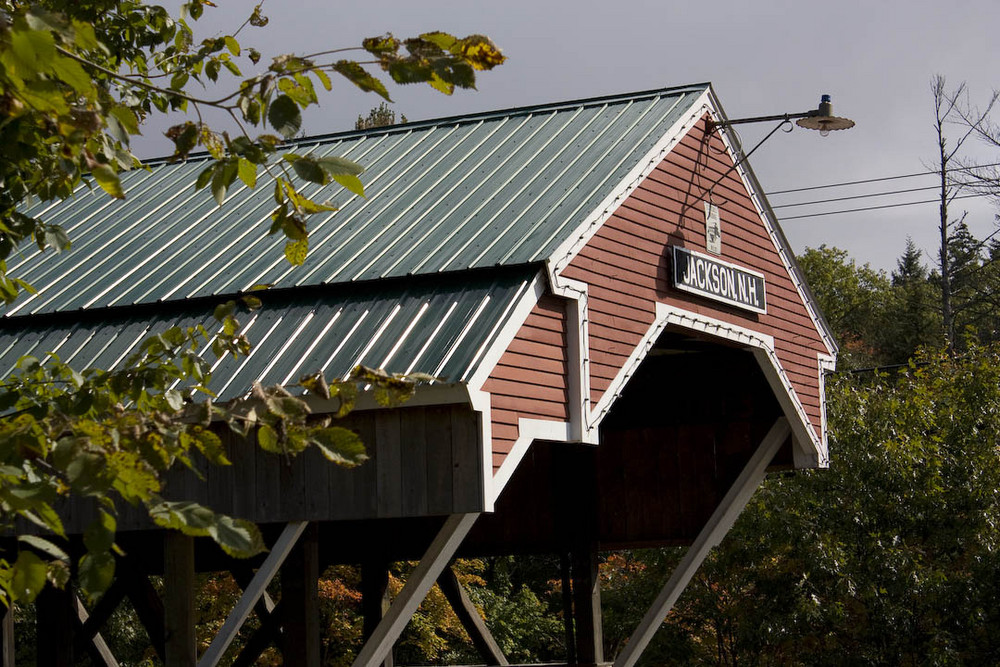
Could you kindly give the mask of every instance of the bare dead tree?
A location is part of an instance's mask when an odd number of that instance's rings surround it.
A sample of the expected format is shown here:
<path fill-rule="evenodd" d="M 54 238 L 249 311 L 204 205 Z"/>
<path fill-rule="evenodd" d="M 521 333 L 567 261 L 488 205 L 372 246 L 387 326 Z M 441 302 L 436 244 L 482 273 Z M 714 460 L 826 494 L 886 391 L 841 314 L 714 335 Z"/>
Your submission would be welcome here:
<path fill-rule="evenodd" d="M 1000 129 L 991 121 L 990 116 L 1000 97 L 1000 92 L 994 91 L 988 103 L 983 107 L 976 107 L 971 102 L 965 82 L 948 91 L 945 76 L 937 75 L 930 80 L 935 112 L 935 128 L 938 150 L 935 169 L 939 176 L 939 229 L 940 243 L 938 261 L 941 277 L 941 308 L 944 331 L 949 349 L 954 349 L 955 337 L 953 294 L 954 271 L 950 250 L 953 239 L 953 231 L 965 220 L 965 214 L 956 220 L 950 219 L 949 206 L 959 193 L 968 188 L 983 189 L 991 181 L 987 177 L 990 169 L 994 170 L 993 194 L 1000 197 L 1000 179 L 996 178 L 996 167 L 982 166 L 966 161 L 961 152 L 968 139 L 977 137 L 989 141 L 991 136 L 995 146 L 1000 149 Z M 957 139 L 950 139 L 948 133 L 957 129 Z"/>

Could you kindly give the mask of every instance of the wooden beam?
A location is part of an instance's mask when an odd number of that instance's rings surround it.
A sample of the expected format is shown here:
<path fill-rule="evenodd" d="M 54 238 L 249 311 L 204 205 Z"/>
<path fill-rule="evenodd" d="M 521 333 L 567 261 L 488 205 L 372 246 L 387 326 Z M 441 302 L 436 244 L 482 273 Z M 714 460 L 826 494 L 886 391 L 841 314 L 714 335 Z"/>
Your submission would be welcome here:
<path fill-rule="evenodd" d="M 575 634 L 576 660 L 581 664 L 596 664 L 604 662 L 603 651 L 603 635 L 598 553 L 595 545 L 591 544 L 574 550 L 571 554 L 572 586 Z"/>
<path fill-rule="evenodd" d="M 92 633 L 87 636 L 85 649 L 88 653 L 95 667 L 119 667 L 119 663 L 109 648 L 98 630 L 94 629 Z M 79 597 L 74 595 L 73 599 L 77 617 L 80 627 L 82 636 L 82 629 L 86 627 L 90 616 Z"/>
<path fill-rule="evenodd" d="M 661 623 L 712 548 L 720 542 L 743 509 L 765 476 L 767 466 L 792 432 L 787 418 L 781 417 L 776 421 L 688 550 L 614 663 L 614 667 L 632 667 L 636 663 L 658 629 Z"/>
<path fill-rule="evenodd" d="M 456 577 L 451 567 L 445 567 L 438 579 L 438 584 L 469 636 L 486 665 L 510 665 L 505 656 L 484 622 L 479 612 Z"/>
<path fill-rule="evenodd" d="M 258 658 L 272 643 L 280 643 L 280 627 L 283 602 L 279 601 L 268 615 L 262 618 L 258 627 L 247 640 L 239 654 L 233 662 L 231 667 L 252 667 L 257 664 Z"/>
<path fill-rule="evenodd" d="M 381 663 L 438 577 L 449 562 L 478 517 L 478 513 L 450 515 L 416 567 L 373 634 L 367 641 L 353 663 L 353 667 L 366 667 Z"/>
<path fill-rule="evenodd" d="M 71 667 L 75 664 L 73 635 L 76 625 L 74 621 L 73 594 L 67 589 L 58 589 L 48 584 L 39 594 L 35 601 L 36 611 L 37 645 L 36 654 L 38 667 Z"/>
<path fill-rule="evenodd" d="M 283 604 L 282 623 L 284 638 L 282 646 L 283 664 L 304 667 L 319 667 L 321 658 L 318 594 L 319 564 L 317 525 L 313 523 L 308 526 L 292 550 L 281 571 L 281 599 Z"/>
<path fill-rule="evenodd" d="M 281 534 L 262 565 L 254 576 L 250 584 L 245 590 L 206 652 L 198 663 L 198 667 L 216 667 L 228 647 L 273 578 L 307 526 L 307 521 L 289 522 Z"/>
<path fill-rule="evenodd" d="M 165 613 L 163 603 L 148 577 L 133 564 L 131 558 L 120 558 L 116 570 L 116 577 L 127 581 L 126 593 L 150 639 L 152 645 L 160 660 L 165 663 L 165 640 L 164 636 L 165 622 Z"/>
<path fill-rule="evenodd" d="M 383 561 L 370 561 L 362 564 L 361 571 L 362 615 L 363 621 L 363 637 L 366 642 L 374 633 L 391 606 L 390 592 L 388 587 L 389 579 L 389 564 Z M 394 661 L 391 646 L 381 663 L 381 667 L 394 667 Z"/>
<path fill-rule="evenodd" d="M 12 605 L 0 605 L 0 635 L 0 667 L 15 667 L 15 646 L 14 623 L 14 611 Z"/>
<path fill-rule="evenodd" d="M 84 610 L 86 618 L 81 618 L 82 625 L 76 638 L 77 648 L 81 648 L 99 633 L 101 629 L 126 596 L 129 583 L 127 578 L 119 574 L 114 579 L 111 586 L 107 589 L 89 614 Z M 80 605 L 76 605 L 79 617 Z"/>
<path fill-rule="evenodd" d="M 165 667 L 194 667 L 197 660 L 197 641 L 195 629 L 195 589 L 194 538 L 176 531 L 168 531 L 164 537 L 164 617 Z"/>

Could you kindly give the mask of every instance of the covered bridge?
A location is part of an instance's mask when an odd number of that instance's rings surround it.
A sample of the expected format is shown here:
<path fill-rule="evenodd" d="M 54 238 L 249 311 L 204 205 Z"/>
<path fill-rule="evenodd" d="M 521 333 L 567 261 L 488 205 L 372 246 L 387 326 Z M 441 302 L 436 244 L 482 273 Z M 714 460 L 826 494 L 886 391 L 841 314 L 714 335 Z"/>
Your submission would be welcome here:
<path fill-rule="evenodd" d="M 244 325 L 254 351 L 240 360 L 225 359 L 214 371 L 214 388 L 222 399 L 245 394 L 253 381 L 283 385 L 312 370 L 343 378 L 356 364 L 439 377 L 403 406 L 389 409 L 362 404 L 348 420 L 366 442 L 371 460 L 354 470 L 340 469 L 310 452 L 290 463 L 235 438 L 227 443 L 234 466 L 208 469 L 206 480 L 172 477 L 167 492 L 258 522 L 272 541 L 269 554 L 248 568 L 224 560 L 212 545 L 157 529 L 137 515 L 119 519 L 119 543 L 125 551 L 112 592 L 131 599 L 166 665 L 215 665 L 254 606 L 269 634 L 246 648 L 279 642 L 287 664 L 317 665 L 316 577 L 330 563 L 362 563 L 369 637 L 355 665 L 391 662 L 391 647 L 428 589 L 440 579 L 488 664 L 507 664 L 448 568 L 452 559 L 466 555 L 545 552 L 563 555 L 572 602 L 567 608 L 567 664 L 632 664 L 711 545 L 719 540 L 769 468 L 809 468 L 827 465 L 823 378 L 837 351 L 760 188 L 733 137 L 713 122 L 725 117 L 710 85 L 695 85 L 430 121 L 300 140 L 295 152 L 347 157 L 365 166 L 366 199 L 332 186 L 329 195 L 303 184 L 310 197 L 335 200 L 341 210 L 310 220 L 310 254 L 303 267 L 286 264 L 278 238 L 266 236 L 272 196 L 267 188 L 232 190 L 223 208 L 192 184 L 204 163 L 159 164 L 124 175 L 125 202 L 82 188 L 72 200 L 30 211 L 65 228 L 76 243 L 68 254 L 26 257 L 10 269 L 40 290 L 4 309 L 0 327 L 0 362 L 9 372 L 19 356 L 52 351 L 77 368 L 120 364 L 143 338 L 173 325 L 210 324 L 213 306 L 262 283 L 274 284 Z M 621 656 L 602 652 L 598 553 L 604 549 L 693 544 Z M 69 664 L 74 646 L 108 665 L 115 662 L 100 640 L 100 618 L 85 618 L 69 592 L 39 598 L 40 665 Z M 244 596 L 208 651 L 196 656 L 190 600 L 195 569 L 243 571 Z M 382 605 L 387 564 L 406 559 L 421 561 L 391 606 Z M 276 608 L 263 589 L 280 572 L 283 594 Z M 149 588 L 148 575 L 166 576 L 162 600 Z M 68 516 L 69 529 L 81 532 L 88 517 L 84 511 Z"/>

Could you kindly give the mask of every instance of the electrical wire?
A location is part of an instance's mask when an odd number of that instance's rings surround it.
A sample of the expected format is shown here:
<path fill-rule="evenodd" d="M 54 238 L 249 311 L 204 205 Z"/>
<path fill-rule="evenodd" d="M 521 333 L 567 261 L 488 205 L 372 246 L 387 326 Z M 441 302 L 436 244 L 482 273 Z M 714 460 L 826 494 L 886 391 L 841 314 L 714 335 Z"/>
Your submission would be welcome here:
<path fill-rule="evenodd" d="M 910 202 L 906 202 L 889 204 L 832 211 L 828 211 L 802 215 L 781 217 L 780 220 L 784 222 L 797 219 L 810 218 L 849 213 L 895 208 L 916 205 L 934 203 L 939 203 L 941 199 L 932 199 Z M 994 196 L 987 193 L 976 193 L 973 194 L 957 196 L 948 201 L 978 197 L 983 197 Z"/>
<path fill-rule="evenodd" d="M 843 201 L 886 196 L 922 191 L 939 189 L 938 185 L 924 187 L 872 193 L 818 200 L 777 205 L 772 205 L 772 209 L 777 209 L 797 207 L 836 202 Z"/>
<path fill-rule="evenodd" d="M 770 196 L 838 187 L 850 186 L 871 183 L 918 177 L 930 175 L 939 175 L 940 171 L 931 170 L 921 172 L 860 180 L 835 183 L 812 186 L 768 192 L 766 196 Z M 976 169 L 994 167 L 1000 166 L 1000 163 L 992 163 L 990 164 L 978 165 L 971 167 L 963 167 L 949 168 L 949 171 L 970 171 Z"/>

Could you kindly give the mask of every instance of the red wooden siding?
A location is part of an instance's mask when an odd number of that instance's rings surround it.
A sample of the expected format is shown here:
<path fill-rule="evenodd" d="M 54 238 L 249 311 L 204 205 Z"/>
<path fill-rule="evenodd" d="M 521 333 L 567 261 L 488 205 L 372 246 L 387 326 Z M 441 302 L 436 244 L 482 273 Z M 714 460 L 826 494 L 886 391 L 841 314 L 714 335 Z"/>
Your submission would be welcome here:
<path fill-rule="evenodd" d="M 565 300 L 547 294 L 540 299 L 484 384 L 483 389 L 491 394 L 493 471 L 499 467 L 517 439 L 519 418 L 550 420 L 563 422 L 569 419 L 567 379 L 568 373 Z"/>
<path fill-rule="evenodd" d="M 669 282 L 669 244 L 705 252 L 704 202 L 710 198 L 704 191 L 733 165 L 717 134 L 706 141 L 704 122 L 697 124 L 617 210 L 563 272 L 563 276 L 589 283 L 591 378 L 591 401 L 597 403 L 654 320 L 656 301 L 669 304 L 773 336 L 778 359 L 788 375 L 817 433 L 822 429 L 817 354 L 826 349 L 747 192 L 735 170 L 714 187 L 711 200 L 719 206 L 722 227 L 723 259 L 762 272 L 766 278 L 767 315 L 748 313 L 671 289 Z"/>

